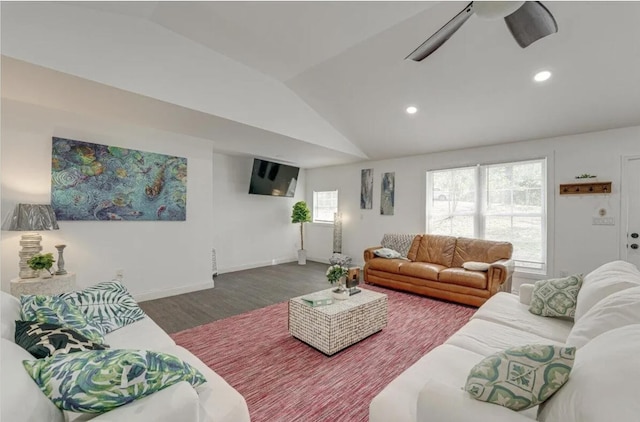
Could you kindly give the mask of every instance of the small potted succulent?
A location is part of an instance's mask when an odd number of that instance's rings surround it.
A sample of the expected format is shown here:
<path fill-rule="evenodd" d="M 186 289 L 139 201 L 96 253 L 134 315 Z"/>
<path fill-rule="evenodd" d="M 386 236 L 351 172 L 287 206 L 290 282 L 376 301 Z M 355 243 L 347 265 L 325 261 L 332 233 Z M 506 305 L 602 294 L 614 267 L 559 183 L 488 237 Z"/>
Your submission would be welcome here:
<path fill-rule="evenodd" d="M 329 267 L 326 273 L 327 279 L 331 284 L 338 283 L 338 288 L 332 291 L 333 296 L 335 299 L 342 300 L 349 298 L 349 291 L 345 288 L 346 277 L 348 274 L 348 268 L 337 264 Z"/>
<path fill-rule="evenodd" d="M 53 275 L 50 270 L 50 269 L 55 261 L 52 253 L 47 253 L 45 254 L 37 254 L 30 258 L 27 262 L 28 266 L 33 270 L 39 273 L 39 276 L 43 278 L 49 278 Z"/>

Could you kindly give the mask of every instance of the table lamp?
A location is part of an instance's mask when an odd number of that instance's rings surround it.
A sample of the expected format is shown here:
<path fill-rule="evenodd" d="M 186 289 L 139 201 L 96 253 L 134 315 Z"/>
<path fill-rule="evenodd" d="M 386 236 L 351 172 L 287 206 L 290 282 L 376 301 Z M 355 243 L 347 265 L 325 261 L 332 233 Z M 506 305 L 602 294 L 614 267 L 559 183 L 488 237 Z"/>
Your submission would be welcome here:
<path fill-rule="evenodd" d="M 40 243 L 43 238 L 35 231 L 50 230 L 58 230 L 59 228 L 55 215 L 51 205 L 37 204 L 17 204 L 13 212 L 5 222 L 2 227 L 3 230 L 14 231 L 23 231 L 30 232 L 22 235 L 20 242 L 22 249 L 19 253 L 20 260 L 19 265 L 19 277 L 24 279 L 37 277 L 39 273 L 30 269 L 27 263 L 30 258 L 42 251 L 42 247 Z"/>

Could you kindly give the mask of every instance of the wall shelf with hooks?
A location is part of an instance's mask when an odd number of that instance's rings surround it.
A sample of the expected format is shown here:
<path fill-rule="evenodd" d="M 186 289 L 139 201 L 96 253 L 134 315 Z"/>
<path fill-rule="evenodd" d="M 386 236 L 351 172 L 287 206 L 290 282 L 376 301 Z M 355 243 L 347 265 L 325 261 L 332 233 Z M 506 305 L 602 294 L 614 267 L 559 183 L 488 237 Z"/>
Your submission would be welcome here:
<path fill-rule="evenodd" d="M 612 187 L 612 182 L 592 182 L 590 183 L 582 183 L 560 184 L 560 195 L 579 194 L 607 194 L 611 193 Z"/>

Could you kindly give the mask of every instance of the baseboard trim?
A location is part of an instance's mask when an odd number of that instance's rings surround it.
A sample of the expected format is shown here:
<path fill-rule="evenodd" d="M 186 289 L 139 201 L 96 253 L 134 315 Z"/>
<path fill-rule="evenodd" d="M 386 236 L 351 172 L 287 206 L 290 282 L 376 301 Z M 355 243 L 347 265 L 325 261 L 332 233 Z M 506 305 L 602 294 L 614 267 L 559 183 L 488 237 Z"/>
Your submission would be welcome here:
<path fill-rule="evenodd" d="M 139 302 L 158 299 L 201 290 L 212 288 L 214 287 L 214 281 L 178 287 L 169 289 L 150 291 L 138 294 L 134 294 L 133 296 L 136 301 Z"/>
<path fill-rule="evenodd" d="M 306 258 L 308 259 L 306 260 L 322 263 L 330 264 L 329 258 L 323 257 L 310 256 Z M 354 261 L 353 258 L 351 264 L 348 265 L 351 267 L 358 267 L 362 270 L 364 266 L 364 262 L 360 262 Z"/>
<path fill-rule="evenodd" d="M 329 259 L 330 258 L 313 256 L 309 256 L 308 255 L 307 260 L 316 262 L 330 264 Z"/>
<path fill-rule="evenodd" d="M 291 257 L 283 258 L 273 259 L 270 261 L 264 261 L 248 264 L 238 266 L 230 267 L 219 269 L 218 273 L 221 274 L 251 269 L 269 266 L 293 262 L 297 262 L 297 258 Z"/>

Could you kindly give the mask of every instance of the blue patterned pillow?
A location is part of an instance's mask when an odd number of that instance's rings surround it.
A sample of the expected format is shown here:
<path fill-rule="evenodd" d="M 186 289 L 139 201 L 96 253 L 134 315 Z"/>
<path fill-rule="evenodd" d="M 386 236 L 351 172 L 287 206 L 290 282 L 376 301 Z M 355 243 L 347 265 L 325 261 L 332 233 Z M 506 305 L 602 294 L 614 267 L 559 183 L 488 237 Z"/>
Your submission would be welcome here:
<path fill-rule="evenodd" d="M 33 361 L 25 360 L 23 364 L 26 370 L 46 396 L 60 409 L 74 412 L 91 413 L 102 413 L 126 404 L 182 381 L 186 381 L 195 387 L 206 382 L 205 377 L 196 369 L 174 356 L 163 353 L 147 351 L 114 349 L 86 351 L 65 355 L 59 355 Z"/>
<path fill-rule="evenodd" d="M 83 312 L 76 306 L 59 297 L 54 296 L 30 295 L 23 295 L 20 297 L 21 305 L 21 319 L 27 321 L 34 321 L 59 325 L 73 329 L 91 341 L 98 344 L 104 344 L 104 340 L 102 330 L 92 323 L 87 320 Z"/>
<path fill-rule="evenodd" d="M 471 369 L 464 389 L 478 400 L 500 405 L 516 411 L 524 410 L 538 405 L 550 397 L 566 383 L 573 365 L 576 347 L 562 347 L 547 345 L 526 345 L 507 349 L 489 356 L 484 359 Z"/>
<path fill-rule="evenodd" d="M 82 290 L 66 293 L 60 295 L 63 299 L 75 305 L 84 312 L 88 320 L 92 321 L 96 325 L 100 327 L 105 334 L 144 318 L 146 315 L 124 286 L 119 282 L 115 280 L 100 283 Z"/>

